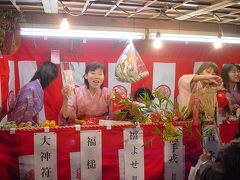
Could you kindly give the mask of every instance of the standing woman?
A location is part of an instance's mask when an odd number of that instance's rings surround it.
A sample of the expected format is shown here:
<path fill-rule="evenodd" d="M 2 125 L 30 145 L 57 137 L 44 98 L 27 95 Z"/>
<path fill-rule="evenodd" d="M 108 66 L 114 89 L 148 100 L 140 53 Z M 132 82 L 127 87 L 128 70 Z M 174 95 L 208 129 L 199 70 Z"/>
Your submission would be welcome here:
<path fill-rule="evenodd" d="M 45 61 L 35 73 L 31 80 L 25 85 L 21 88 L 17 96 L 14 107 L 10 112 L 8 115 L 8 121 L 15 121 L 17 125 L 18 124 L 22 122 L 26 122 L 30 121 L 34 124 L 38 124 L 38 118 L 37 120 L 38 113 L 42 110 L 43 106 L 43 98 L 44 94 L 43 90 L 51 84 L 56 78 L 58 74 L 58 71 L 57 66 L 49 61 Z"/>
<path fill-rule="evenodd" d="M 60 125 L 70 125 L 74 124 L 75 119 L 83 120 L 87 120 L 89 124 L 98 124 L 99 119 L 105 119 L 112 118 L 112 113 L 111 100 L 114 92 L 110 89 L 103 87 L 103 83 L 105 76 L 105 72 L 106 72 L 105 68 L 103 64 L 97 62 L 93 62 L 87 66 L 85 71 L 84 78 L 85 85 L 79 87 L 75 89 L 75 95 L 68 96 L 68 92 L 72 90 L 67 86 L 62 89 L 63 99 L 63 103 L 61 111 L 59 117 L 60 117 L 59 122 Z"/>
<path fill-rule="evenodd" d="M 226 95 L 229 100 L 230 104 L 230 108 L 231 112 L 236 112 L 237 109 L 240 108 L 240 77 L 239 79 L 240 73 L 240 67 L 238 64 L 234 63 L 228 63 L 230 64 L 225 64 L 222 69 L 223 86 L 227 89 L 227 91 Z"/>
<path fill-rule="evenodd" d="M 196 73 L 197 74 L 192 74 L 184 75 L 179 79 L 178 84 L 179 90 L 178 101 L 180 109 L 184 107 L 184 106 L 188 107 L 190 102 L 190 100 L 192 93 L 199 89 L 206 87 L 206 86 L 211 84 L 215 84 L 219 85 L 220 84 L 222 80 L 220 76 L 218 76 L 218 67 L 215 63 L 211 62 L 206 62 L 202 64 Z"/>

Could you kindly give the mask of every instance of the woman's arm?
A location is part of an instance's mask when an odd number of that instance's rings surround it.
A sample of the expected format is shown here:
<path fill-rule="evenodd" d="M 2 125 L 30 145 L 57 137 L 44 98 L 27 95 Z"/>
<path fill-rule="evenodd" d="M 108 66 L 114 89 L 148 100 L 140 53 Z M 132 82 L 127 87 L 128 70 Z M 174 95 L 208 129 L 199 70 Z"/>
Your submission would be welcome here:
<path fill-rule="evenodd" d="M 76 99 L 76 95 L 68 96 L 68 94 L 70 87 L 65 87 L 62 89 L 63 99 L 63 103 L 60 113 L 60 120 L 59 120 L 61 125 L 67 124 L 65 123 L 63 122 L 68 118 L 70 118 L 72 120 L 77 118 L 77 107 L 76 103 L 77 103 Z"/>
<path fill-rule="evenodd" d="M 222 82 L 222 78 L 220 76 L 214 75 L 200 75 L 196 74 L 192 79 L 191 83 L 192 82 L 195 82 L 205 80 L 209 81 L 209 83 L 213 83 L 218 85 Z"/>

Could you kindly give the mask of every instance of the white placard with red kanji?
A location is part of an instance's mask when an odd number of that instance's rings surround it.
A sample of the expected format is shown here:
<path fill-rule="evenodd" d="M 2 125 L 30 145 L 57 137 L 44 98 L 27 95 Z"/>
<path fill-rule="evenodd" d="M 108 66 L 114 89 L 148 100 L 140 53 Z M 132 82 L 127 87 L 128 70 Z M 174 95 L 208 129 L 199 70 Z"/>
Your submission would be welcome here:
<path fill-rule="evenodd" d="M 185 158 L 184 153 L 185 155 L 185 149 L 183 144 L 183 140 L 182 136 L 179 136 L 179 138 L 175 140 L 171 141 L 165 141 L 164 144 L 164 179 L 167 180 L 184 180 L 185 168 Z M 180 128 L 182 127 L 177 127 Z"/>
<path fill-rule="evenodd" d="M 86 179 L 97 180 L 101 180 L 102 178 L 102 134 L 101 130 L 85 130 L 80 132 L 80 138 L 81 158 L 80 157 L 81 164 L 81 179 L 85 180 Z"/>
<path fill-rule="evenodd" d="M 56 139 L 56 133 L 52 132 L 48 132 L 50 133 L 34 133 L 34 168 L 35 180 L 57 180 L 57 158 Z"/>
<path fill-rule="evenodd" d="M 143 136 L 143 132 L 142 128 L 127 128 L 125 129 L 124 130 L 124 152 L 125 172 L 125 179 L 128 180 L 128 179 L 133 180 L 144 180 L 144 155 Z"/>

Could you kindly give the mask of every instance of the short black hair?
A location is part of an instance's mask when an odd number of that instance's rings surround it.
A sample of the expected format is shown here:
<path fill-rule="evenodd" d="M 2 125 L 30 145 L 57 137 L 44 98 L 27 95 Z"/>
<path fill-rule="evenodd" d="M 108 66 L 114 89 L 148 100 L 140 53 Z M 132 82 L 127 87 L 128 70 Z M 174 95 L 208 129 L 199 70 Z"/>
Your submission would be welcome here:
<path fill-rule="evenodd" d="M 39 80 L 42 87 L 44 89 L 50 85 L 53 81 L 54 80 L 57 78 L 58 74 L 58 69 L 56 65 L 49 61 L 47 61 L 43 63 L 42 64 L 38 70 L 36 71 L 34 75 L 30 81 L 33 81 L 37 79 Z"/>
<path fill-rule="evenodd" d="M 85 75 L 87 75 L 89 71 L 94 71 L 98 68 L 102 69 L 105 77 L 106 70 L 103 64 L 102 64 L 98 62 L 92 62 L 91 64 L 87 65 L 86 70 L 85 68 L 85 73 L 83 77 L 84 77 L 84 82 L 88 89 L 89 89 L 89 83 L 87 79 L 86 80 Z M 99 87 L 103 88 L 103 84 Z"/>
<path fill-rule="evenodd" d="M 135 93 L 134 98 L 136 99 L 145 97 L 144 96 L 144 94 L 147 94 L 151 100 L 154 100 L 154 97 L 151 91 L 147 88 L 139 88 Z"/>

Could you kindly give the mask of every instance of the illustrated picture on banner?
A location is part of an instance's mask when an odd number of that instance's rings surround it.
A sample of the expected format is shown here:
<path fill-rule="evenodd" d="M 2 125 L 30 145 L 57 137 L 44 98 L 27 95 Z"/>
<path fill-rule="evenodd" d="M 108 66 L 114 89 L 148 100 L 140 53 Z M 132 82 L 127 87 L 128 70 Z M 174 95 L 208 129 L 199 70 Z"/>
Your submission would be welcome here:
<path fill-rule="evenodd" d="M 125 87 L 121 85 L 117 85 L 113 87 L 112 90 L 116 93 L 120 93 L 124 95 L 125 96 L 127 96 L 127 92 L 128 94 L 126 87 Z"/>

